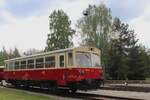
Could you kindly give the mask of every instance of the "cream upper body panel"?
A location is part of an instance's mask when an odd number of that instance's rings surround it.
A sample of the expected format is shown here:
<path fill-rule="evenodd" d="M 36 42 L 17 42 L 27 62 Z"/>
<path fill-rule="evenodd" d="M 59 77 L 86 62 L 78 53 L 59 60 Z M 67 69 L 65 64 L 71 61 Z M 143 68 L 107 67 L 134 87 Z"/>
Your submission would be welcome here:
<path fill-rule="evenodd" d="M 47 68 L 45 67 L 46 65 L 45 66 L 46 62 L 46 58 L 48 57 L 50 57 L 54 56 L 55 58 L 55 66 L 53 66 L 57 68 L 61 67 L 59 66 L 60 61 L 59 56 L 60 58 L 62 54 L 64 57 L 63 61 L 61 62 L 64 63 L 64 68 L 65 66 L 68 67 L 75 67 L 77 65 L 76 62 L 76 54 L 79 52 L 94 54 L 95 54 L 100 57 L 100 50 L 98 48 L 86 46 L 81 46 L 83 47 L 77 47 L 65 49 L 58 50 L 46 52 L 32 55 L 20 57 L 7 60 L 5 60 L 5 67 L 7 69 L 6 67 L 9 66 L 15 66 L 14 64 L 15 62 L 19 62 L 19 66 L 21 66 L 24 64 L 21 64 L 21 61 L 26 61 L 26 70 L 27 68 L 28 64 L 27 66 L 29 60 L 34 60 L 34 69 L 36 65 L 36 59 L 43 58 L 43 63 L 42 61 L 43 67 L 43 68 Z M 14 69 L 14 67 L 11 68 L 13 69 L 9 68 L 10 70 Z M 70 58 L 68 57 L 72 57 L 72 59 Z M 71 53 L 73 54 L 68 54 Z M 10 64 L 12 63 L 13 65 Z"/>
<path fill-rule="evenodd" d="M 74 50 L 73 51 L 88 52 L 92 52 L 97 54 L 100 55 L 100 50 L 99 49 L 95 47 L 84 46 L 82 47 L 77 47 L 71 48 L 63 49 L 52 51 L 41 53 L 27 56 L 20 57 L 6 60 L 4 61 L 6 62 L 20 60 L 29 59 L 42 57 L 43 56 L 54 55 L 58 53 L 61 53 L 70 51 Z"/>
<path fill-rule="evenodd" d="M 86 46 L 82 47 L 78 47 L 73 50 L 81 52 L 87 52 L 94 53 L 100 56 L 100 50 L 98 48 L 94 47 L 91 47 Z"/>

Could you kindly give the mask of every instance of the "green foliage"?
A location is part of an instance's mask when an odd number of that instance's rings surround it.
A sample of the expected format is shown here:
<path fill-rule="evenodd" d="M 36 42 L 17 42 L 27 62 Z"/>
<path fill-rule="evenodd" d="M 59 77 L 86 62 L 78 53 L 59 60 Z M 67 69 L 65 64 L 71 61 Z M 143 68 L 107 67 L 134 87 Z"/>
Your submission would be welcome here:
<path fill-rule="evenodd" d="M 85 16 L 78 20 L 77 25 L 77 26 L 79 30 L 81 35 L 82 43 L 81 45 L 87 45 L 96 47 L 100 49 L 101 49 L 102 53 L 102 64 L 107 68 L 108 61 L 109 57 L 108 52 L 110 45 L 109 46 L 110 36 L 109 38 L 111 31 L 110 33 L 111 29 L 112 18 L 110 9 L 108 8 L 103 4 L 102 4 L 98 6 L 92 5 L 94 6 L 90 5 L 89 6 L 86 10 L 87 12 L 86 16 Z"/>
<path fill-rule="evenodd" d="M 129 25 L 127 24 L 122 23 L 119 18 L 114 18 L 112 22 L 112 19 L 110 9 L 108 8 L 103 4 L 102 4 L 98 6 L 92 5 L 94 6 L 89 5 L 89 6 L 86 10 L 86 14 L 84 11 L 85 16 L 78 20 L 77 26 L 80 32 L 82 40 L 82 44 L 80 45 L 85 45 L 94 46 L 101 49 L 102 51 L 102 63 L 105 67 L 104 72 L 105 72 L 105 76 L 106 78 L 117 79 L 145 79 L 146 76 L 150 75 L 149 71 L 146 70 L 150 69 L 150 61 L 150 57 L 146 51 L 142 46 L 138 45 L 138 39 L 136 39 L 136 35 L 133 30 L 129 29 Z"/>
<path fill-rule="evenodd" d="M 4 46 L 2 51 L 0 51 L 0 66 L 3 66 L 4 64 L 4 60 L 8 59 L 8 54 L 5 49 L 5 48 Z"/>
<path fill-rule="evenodd" d="M 20 57 L 20 55 L 19 51 L 15 46 L 15 48 L 13 52 L 13 58 Z"/>
<path fill-rule="evenodd" d="M 112 26 L 113 30 L 114 37 L 112 37 L 111 42 L 111 48 L 109 52 L 110 56 L 109 67 L 109 73 L 112 79 L 133 79 L 131 80 L 138 79 L 145 79 L 145 78 L 147 74 L 148 62 L 148 58 L 147 54 L 143 48 L 139 45 L 137 44 L 138 40 L 136 39 L 134 31 L 129 29 L 129 28 L 128 24 L 121 23 L 121 22 L 118 17 L 114 19 L 113 28 Z"/>
<path fill-rule="evenodd" d="M 14 51 L 10 49 L 10 51 L 8 53 L 5 48 L 4 46 L 2 51 L 0 51 L 0 66 L 3 66 L 4 64 L 4 60 L 10 59 L 13 58 L 20 57 L 20 54 L 18 49 L 16 48 L 15 47 Z"/>
<path fill-rule="evenodd" d="M 61 10 L 55 11 L 57 10 L 53 11 L 49 17 L 49 24 L 50 34 L 48 34 L 47 44 L 47 48 L 46 46 L 45 51 L 47 51 L 61 49 L 67 48 L 73 45 L 72 41 L 71 40 L 74 34 L 75 34 L 75 30 L 71 29 L 70 24 L 71 24 L 71 20 L 70 22 L 69 18 L 65 12 Z"/>
<path fill-rule="evenodd" d="M 132 80 L 135 79 L 133 80 L 138 80 L 145 79 L 147 75 L 148 76 L 149 75 L 149 71 L 148 71 L 150 66 L 149 59 L 145 48 L 141 46 L 135 46 L 135 47 L 130 49 L 129 54 L 130 59 L 129 62 L 129 67 L 128 78 Z"/>

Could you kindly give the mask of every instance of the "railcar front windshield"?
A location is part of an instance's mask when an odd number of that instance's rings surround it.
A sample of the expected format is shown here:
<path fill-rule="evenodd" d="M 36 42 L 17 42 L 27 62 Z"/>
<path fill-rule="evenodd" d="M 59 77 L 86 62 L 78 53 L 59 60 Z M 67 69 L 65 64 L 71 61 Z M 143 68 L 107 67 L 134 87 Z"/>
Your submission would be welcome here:
<path fill-rule="evenodd" d="M 81 52 L 77 52 L 76 55 L 76 62 L 77 66 L 86 67 L 99 67 L 100 65 L 100 57 L 98 55 L 91 53 Z"/>
<path fill-rule="evenodd" d="M 95 67 L 100 67 L 101 66 L 100 61 L 100 56 L 96 55 L 98 54 L 93 54 L 92 52 L 91 56 L 92 62 L 92 66 Z"/>

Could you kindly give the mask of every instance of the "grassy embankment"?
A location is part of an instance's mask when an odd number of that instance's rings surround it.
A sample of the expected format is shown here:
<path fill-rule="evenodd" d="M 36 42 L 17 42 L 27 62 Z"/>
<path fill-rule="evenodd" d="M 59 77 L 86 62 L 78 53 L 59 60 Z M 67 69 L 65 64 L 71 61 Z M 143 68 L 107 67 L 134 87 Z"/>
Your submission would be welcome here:
<path fill-rule="evenodd" d="M 55 100 L 53 98 L 46 96 L 37 95 L 25 92 L 26 91 L 18 91 L 11 89 L 4 88 L 0 88 L 0 100 Z"/>

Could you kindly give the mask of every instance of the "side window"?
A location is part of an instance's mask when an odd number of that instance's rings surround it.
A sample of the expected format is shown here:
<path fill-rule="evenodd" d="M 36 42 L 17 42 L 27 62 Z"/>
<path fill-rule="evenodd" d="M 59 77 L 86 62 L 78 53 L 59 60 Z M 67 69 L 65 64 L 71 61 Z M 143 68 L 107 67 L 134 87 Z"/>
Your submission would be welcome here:
<path fill-rule="evenodd" d="M 14 68 L 14 62 L 9 62 L 8 68 L 9 70 L 13 70 Z"/>
<path fill-rule="evenodd" d="M 68 66 L 73 66 L 73 56 L 72 52 L 69 52 L 68 55 Z"/>
<path fill-rule="evenodd" d="M 9 70 L 9 63 L 5 63 L 5 70 Z"/>
<path fill-rule="evenodd" d="M 51 56 L 49 57 L 45 57 L 45 67 L 47 68 L 51 67 L 55 67 L 55 56 Z"/>
<path fill-rule="evenodd" d="M 42 58 L 37 58 L 36 61 L 36 68 L 43 68 L 44 66 L 44 59 Z"/>
<path fill-rule="evenodd" d="M 19 61 L 16 61 L 15 64 L 15 69 L 19 69 L 20 65 L 19 67 Z"/>
<path fill-rule="evenodd" d="M 27 68 L 30 69 L 34 68 L 34 59 L 31 59 L 27 61 Z"/>
<path fill-rule="evenodd" d="M 60 55 L 59 58 L 60 67 L 64 67 L 64 55 Z"/>
<path fill-rule="evenodd" d="M 26 69 L 26 61 L 21 61 L 21 69 Z"/>

